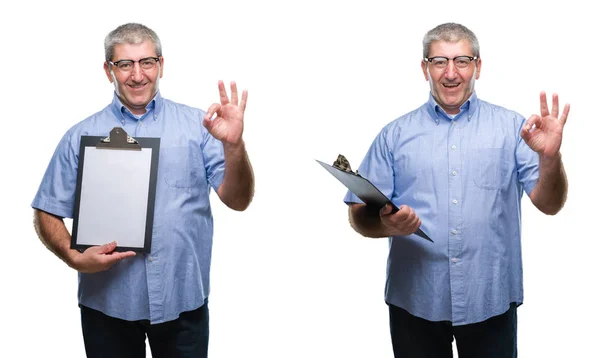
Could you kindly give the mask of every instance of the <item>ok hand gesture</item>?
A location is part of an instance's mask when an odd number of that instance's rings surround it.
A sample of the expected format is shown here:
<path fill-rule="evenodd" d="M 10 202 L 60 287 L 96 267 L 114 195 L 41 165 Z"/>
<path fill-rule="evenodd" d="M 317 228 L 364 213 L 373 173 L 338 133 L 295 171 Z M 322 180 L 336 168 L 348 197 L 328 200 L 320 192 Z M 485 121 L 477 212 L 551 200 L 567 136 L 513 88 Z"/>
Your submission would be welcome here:
<path fill-rule="evenodd" d="M 242 138 L 244 114 L 247 100 L 247 90 L 243 91 L 241 100 L 238 104 L 238 96 L 236 82 L 231 82 L 231 101 L 227 95 L 223 81 L 219 81 L 218 86 L 220 97 L 220 104 L 214 103 L 210 106 L 203 120 L 203 124 L 208 130 L 211 135 L 225 144 L 229 144 L 236 145 L 240 143 Z M 212 118 L 216 112 L 216 116 L 213 120 Z"/>
<path fill-rule="evenodd" d="M 556 156 L 559 152 L 562 140 L 563 129 L 569 113 L 570 105 L 566 104 L 559 118 L 559 102 L 557 94 L 553 94 L 552 101 L 552 109 L 549 113 L 545 91 L 540 94 L 540 115 L 532 115 L 527 121 L 523 127 L 521 132 L 521 136 L 529 146 L 531 148 L 540 155 L 551 158 Z"/>

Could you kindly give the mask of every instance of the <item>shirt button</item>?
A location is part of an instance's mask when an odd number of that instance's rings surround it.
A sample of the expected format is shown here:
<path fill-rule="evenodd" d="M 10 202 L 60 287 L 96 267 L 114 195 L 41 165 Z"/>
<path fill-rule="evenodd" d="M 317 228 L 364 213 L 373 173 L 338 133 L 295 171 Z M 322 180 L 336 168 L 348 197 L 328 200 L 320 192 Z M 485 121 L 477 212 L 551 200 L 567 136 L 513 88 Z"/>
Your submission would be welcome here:
<path fill-rule="evenodd" d="M 455 263 L 457 262 L 457 258 L 452 258 L 452 262 Z"/>
<path fill-rule="evenodd" d="M 453 126 L 455 126 L 456 121 L 455 123 L 453 120 L 452 125 Z"/>
<path fill-rule="evenodd" d="M 457 175 L 457 172 L 456 171 L 452 171 L 452 175 L 455 176 Z"/>
<path fill-rule="evenodd" d="M 452 201 L 453 204 L 457 204 L 459 202 L 455 199 L 453 200 Z"/>
<path fill-rule="evenodd" d="M 147 259 L 151 262 L 154 260 L 152 259 L 154 258 L 150 257 Z"/>
<path fill-rule="evenodd" d="M 451 148 L 454 150 L 456 150 L 456 145 L 452 145 Z"/>
<path fill-rule="evenodd" d="M 454 235 L 458 234 L 457 233 L 457 230 L 454 229 L 450 232 Z"/>

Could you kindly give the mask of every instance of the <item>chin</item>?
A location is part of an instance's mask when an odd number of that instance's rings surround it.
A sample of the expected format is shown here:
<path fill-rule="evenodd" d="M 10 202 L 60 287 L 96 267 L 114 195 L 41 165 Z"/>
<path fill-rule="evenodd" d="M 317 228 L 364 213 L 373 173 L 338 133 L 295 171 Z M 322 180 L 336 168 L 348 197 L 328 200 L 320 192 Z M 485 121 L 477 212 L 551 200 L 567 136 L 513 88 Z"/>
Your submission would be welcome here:
<path fill-rule="evenodd" d="M 130 102 L 133 104 L 137 105 L 141 105 L 146 104 L 150 101 L 150 97 L 148 96 L 144 96 L 143 98 L 138 96 L 137 96 L 133 98 L 132 97 Z"/>
<path fill-rule="evenodd" d="M 449 107 L 458 107 L 466 100 L 462 98 L 451 98 L 453 99 L 449 99 L 444 103 Z"/>

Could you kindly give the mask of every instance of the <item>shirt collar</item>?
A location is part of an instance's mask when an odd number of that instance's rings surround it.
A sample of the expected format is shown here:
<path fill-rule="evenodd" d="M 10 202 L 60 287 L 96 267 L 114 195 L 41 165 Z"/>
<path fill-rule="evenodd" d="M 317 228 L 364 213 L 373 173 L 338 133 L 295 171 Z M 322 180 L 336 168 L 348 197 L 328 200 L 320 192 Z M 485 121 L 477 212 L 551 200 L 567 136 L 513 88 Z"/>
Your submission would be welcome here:
<path fill-rule="evenodd" d="M 118 120 L 124 125 L 126 120 L 133 120 L 138 121 L 137 117 L 134 116 L 131 112 L 120 100 L 115 91 L 113 95 L 113 100 L 111 104 L 111 110 Z M 151 114 L 151 118 L 156 121 L 163 107 L 163 100 L 159 90 L 151 101 L 146 105 L 146 113 L 138 120 L 144 119 Z"/>
<path fill-rule="evenodd" d="M 440 118 L 443 118 L 447 120 L 452 120 L 443 110 L 438 104 L 433 96 L 430 91 L 429 95 L 429 99 L 426 105 L 427 107 L 427 111 L 433 120 L 438 124 L 440 123 Z M 467 120 L 470 121 L 474 118 L 474 114 L 479 106 L 479 102 L 475 90 L 471 95 L 460 108 L 459 114 L 457 114 L 455 118 L 462 117 L 463 112 L 467 112 Z"/>

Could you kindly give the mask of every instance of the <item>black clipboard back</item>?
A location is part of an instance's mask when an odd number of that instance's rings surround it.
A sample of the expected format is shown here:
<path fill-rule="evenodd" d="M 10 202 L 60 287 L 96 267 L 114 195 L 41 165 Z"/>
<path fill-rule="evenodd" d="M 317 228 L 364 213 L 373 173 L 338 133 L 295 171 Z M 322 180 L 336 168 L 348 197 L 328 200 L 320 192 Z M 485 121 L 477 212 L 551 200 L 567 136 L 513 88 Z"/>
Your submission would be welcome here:
<path fill-rule="evenodd" d="M 388 204 L 392 206 L 392 213 L 398 212 L 399 208 L 395 205 L 373 184 L 367 179 L 352 171 L 346 160 L 347 165 L 339 165 L 340 157 L 346 159 L 340 155 L 334 165 L 330 165 L 318 160 L 315 160 L 331 174 L 367 205 L 379 209 Z M 434 241 L 424 232 L 419 228 L 414 234 L 432 242 Z"/>

